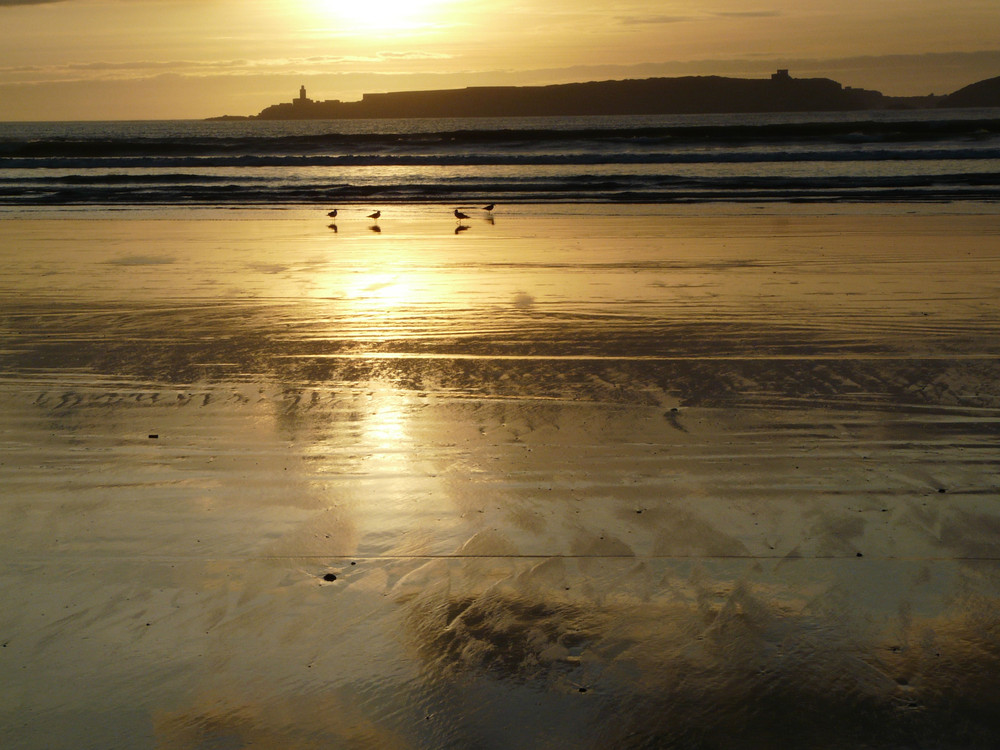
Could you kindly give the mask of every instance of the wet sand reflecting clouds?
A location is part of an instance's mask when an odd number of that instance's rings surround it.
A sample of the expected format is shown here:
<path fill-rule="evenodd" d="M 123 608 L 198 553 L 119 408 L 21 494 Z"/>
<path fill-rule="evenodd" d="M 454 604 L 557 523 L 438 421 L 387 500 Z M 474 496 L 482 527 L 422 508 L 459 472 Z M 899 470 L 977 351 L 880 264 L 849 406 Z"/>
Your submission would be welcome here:
<path fill-rule="evenodd" d="M 336 234 L 320 212 L 150 212 L 82 219 L 41 216 L 0 221 L 0 454 L 2 743 L 18 747 L 533 748 L 994 747 L 1000 735 L 1000 532 L 998 457 L 1000 429 L 1000 219 L 996 216 L 861 214 L 696 217 L 657 207 L 510 209 L 457 235 L 447 211 L 412 205 L 384 212 L 377 235 L 341 208 Z"/>

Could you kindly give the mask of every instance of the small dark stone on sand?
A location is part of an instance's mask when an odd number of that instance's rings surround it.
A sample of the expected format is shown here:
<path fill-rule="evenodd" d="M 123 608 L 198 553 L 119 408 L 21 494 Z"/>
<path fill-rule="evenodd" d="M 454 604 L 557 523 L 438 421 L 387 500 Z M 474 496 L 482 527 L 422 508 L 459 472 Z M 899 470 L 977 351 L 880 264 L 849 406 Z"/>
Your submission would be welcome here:
<path fill-rule="evenodd" d="M 863 557 L 863 554 L 861 552 L 857 552 L 856 555 L 856 557 Z"/>
<path fill-rule="evenodd" d="M 587 692 L 587 688 L 585 687 L 578 687 L 578 692 L 582 693 L 586 693 Z"/>
<path fill-rule="evenodd" d="M 938 493 L 945 493 L 948 491 L 944 488 L 939 488 L 938 491 Z"/>
<path fill-rule="evenodd" d="M 323 576 L 323 580 L 326 581 L 331 582 L 337 580 L 337 576 L 332 573 L 328 573 Z"/>
<path fill-rule="evenodd" d="M 148 437 L 150 439 L 158 439 L 158 434 L 149 434 Z"/>

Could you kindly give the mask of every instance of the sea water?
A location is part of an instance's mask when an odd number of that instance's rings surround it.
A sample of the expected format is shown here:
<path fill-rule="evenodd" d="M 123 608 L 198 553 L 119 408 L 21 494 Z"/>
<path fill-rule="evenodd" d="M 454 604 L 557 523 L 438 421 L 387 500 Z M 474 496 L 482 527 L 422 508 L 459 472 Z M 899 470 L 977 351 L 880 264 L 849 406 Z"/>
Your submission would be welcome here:
<path fill-rule="evenodd" d="M 301 121 L 192 121 L 0 123 L 0 206 L 121 205 L 293 205 L 369 203 L 480 202 L 515 203 L 574 202 L 658 203 L 868 201 L 990 201 L 1000 197 L 1000 115 L 996 109 L 728 115 Z"/>

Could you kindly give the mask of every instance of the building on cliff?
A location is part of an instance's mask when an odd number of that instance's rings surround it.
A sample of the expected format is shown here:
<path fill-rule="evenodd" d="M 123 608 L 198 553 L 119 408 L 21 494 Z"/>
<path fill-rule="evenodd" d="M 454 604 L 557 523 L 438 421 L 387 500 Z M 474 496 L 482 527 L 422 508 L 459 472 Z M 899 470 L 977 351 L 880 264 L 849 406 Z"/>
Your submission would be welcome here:
<path fill-rule="evenodd" d="M 305 106 L 313 103 L 313 100 L 307 98 L 306 93 L 306 89 L 304 85 L 301 85 L 298 98 L 292 100 L 292 104 L 296 106 Z"/>

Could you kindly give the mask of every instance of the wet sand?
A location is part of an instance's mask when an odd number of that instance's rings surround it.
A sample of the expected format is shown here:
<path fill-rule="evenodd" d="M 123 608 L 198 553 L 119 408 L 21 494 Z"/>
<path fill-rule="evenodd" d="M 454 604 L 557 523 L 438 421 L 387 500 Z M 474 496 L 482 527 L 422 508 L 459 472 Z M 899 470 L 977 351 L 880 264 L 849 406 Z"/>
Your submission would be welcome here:
<path fill-rule="evenodd" d="M 1000 215 L 908 215 L 896 209 L 703 217 L 661 207 L 567 207 L 474 214 L 461 232 L 441 207 L 386 209 L 375 233 L 361 211 L 342 211 L 335 233 L 322 211 L 188 211 L 38 216 L 0 220 L 0 674 L 0 744 L 5 747 L 544 748 L 992 748 L 1000 741 Z"/>

